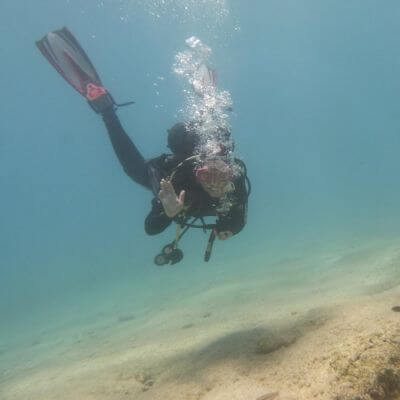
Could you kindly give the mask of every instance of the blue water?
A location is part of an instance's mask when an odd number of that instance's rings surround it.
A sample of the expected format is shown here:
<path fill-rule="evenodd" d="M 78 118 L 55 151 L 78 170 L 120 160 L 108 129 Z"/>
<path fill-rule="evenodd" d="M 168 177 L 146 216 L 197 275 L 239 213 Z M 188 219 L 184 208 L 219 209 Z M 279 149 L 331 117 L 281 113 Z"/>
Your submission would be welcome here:
<path fill-rule="evenodd" d="M 399 230 L 400 79 L 400 7 L 397 1 L 350 0 L 328 1 L 197 1 L 184 0 L 116 1 L 72 0 L 24 2 L 20 0 L 2 0 L 0 7 L 0 85 L 2 94 L 0 128 L 0 278 L 0 345 L 9 350 L 13 338 L 30 341 L 29 333 L 48 328 L 47 314 L 61 321 L 69 304 L 71 313 L 98 311 L 101 303 L 127 310 L 159 304 L 200 290 L 208 282 L 240 282 L 241 278 L 268 269 L 278 277 L 281 266 L 274 266 L 274 260 L 295 254 L 312 253 L 313 248 L 332 248 L 354 242 L 397 237 Z M 210 264 L 201 262 L 207 238 L 200 232 L 189 232 L 181 244 L 186 256 L 181 265 L 161 270 L 153 265 L 153 256 L 175 236 L 172 228 L 155 238 L 144 235 L 143 220 L 150 208 L 151 195 L 126 177 L 118 163 L 100 119 L 46 62 L 33 43 L 47 32 L 66 25 L 86 49 L 108 89 L 118 101 L 136 100 L 136 105 L 118 111 L 122 123 L 146 158 L 166 151 L 166 129 L 181 119 L 183 103 L 182 83 L 172 71 L 174 56 L 185 48 L 185 40 L 194 34 L 213 49 L 212 63 L 219 73 L 219 86 L 231 93 L 233 100 L 232 127 L 238 155 L 246 162 L 253 189 L 249 205 L 248 223 L 242 233 L 224 243 L 217 243 Z"/>

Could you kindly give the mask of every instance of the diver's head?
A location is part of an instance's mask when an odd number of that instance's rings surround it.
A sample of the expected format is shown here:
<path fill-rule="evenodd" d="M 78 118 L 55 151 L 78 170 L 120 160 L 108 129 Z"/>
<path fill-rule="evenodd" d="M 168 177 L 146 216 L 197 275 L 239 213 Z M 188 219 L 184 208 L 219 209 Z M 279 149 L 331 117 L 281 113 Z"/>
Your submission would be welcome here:
<path fill-rule="evenodd" d="M 201 166 L 196 168 L 195 173 L 197 181 L 208 194 L 212 197 L 216 198 L 220 198 L 224 196 L 227 192 L 232 191 L 233 187 L 232 178 L 233 180 L 233 171 L 231 167 L 224 161 L 220 159 L 216 159 L 214 160 L 208 160 L 204 162 Z"/>
<path fill-rule="evenodd" d="M 189 124 L 179 122 L 172 126 L 168 131 L 168 146 L 173 153 L 178 156 L 186 158 L 193 154 L 196 144 L 196 136 L 193 127 Z"/>

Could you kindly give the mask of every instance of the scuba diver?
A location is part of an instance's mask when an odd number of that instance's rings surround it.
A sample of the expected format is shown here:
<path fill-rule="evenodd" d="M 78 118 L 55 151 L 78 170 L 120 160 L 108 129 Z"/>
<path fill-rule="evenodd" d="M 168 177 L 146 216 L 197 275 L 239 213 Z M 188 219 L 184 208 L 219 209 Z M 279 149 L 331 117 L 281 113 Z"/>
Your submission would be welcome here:
<path fill-rule="evenodd" d="M 146 161 L 122 126 L 116 112 L 117 108 L 134 102 L 117 104 L 102 83 L 93 65 L 79 43 L 67 28 L 48 33 L 36 43 L 39 50 L 65 80 L 87 100 L 92 109 L 102 117 L 116 155 L 125 172 L 132 180 L 153 192 L 152 208 L 145 220 L 145 230 L 148 235 L 155 235 L 161 233 L 174 221 L 178 225 L 175 239 L 164 247 L 154 260 L 157 265 L 174 264 L 183 259 L 183 253 L 178 247 L 178 242 L 190 227 L 207 229 L 211 231 L 203 260 L 209 261 L 215 237 L 225 240 L 240 232 L 246 223 L 248 198 L 250 190 L 250 183 L 247 177 L 246 166 L 241 160 L 232 157 L 233 145 L 229 130 L 220 128 L 214 135 L 220 140 L 216 150 L 211 154 L 203 154 L 198 150 L 201 140 L 198 130 L 200 125 L 194 121 L 187 123 L 178 123 L 168 130 L 168 146 L 173 154 L 165 154 Z M 207 84 L 215 84 L 215 72 L 206 66 L 201 65 L 201 79 Z M 204 220 L 205 216 L 216 216 L 215 224 L 206 224 Z M 196 225 L 196 220 L 202 223 Z"/>

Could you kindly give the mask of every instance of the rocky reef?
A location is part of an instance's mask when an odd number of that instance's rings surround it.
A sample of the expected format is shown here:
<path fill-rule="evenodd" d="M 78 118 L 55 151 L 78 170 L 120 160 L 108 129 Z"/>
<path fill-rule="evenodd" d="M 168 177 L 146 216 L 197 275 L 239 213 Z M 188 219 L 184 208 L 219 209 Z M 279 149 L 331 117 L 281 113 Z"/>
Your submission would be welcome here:
<path fill-rule="evenodd" d="M 358 337 L 356 343 L 343 343 L 343 350 L 335 351 L 332 355 L 330 365 L 336 375 L 334 384 L 336 387 L 334 400 L 400 400 L 400 323 L 399 326 L 395 329 Z"/>

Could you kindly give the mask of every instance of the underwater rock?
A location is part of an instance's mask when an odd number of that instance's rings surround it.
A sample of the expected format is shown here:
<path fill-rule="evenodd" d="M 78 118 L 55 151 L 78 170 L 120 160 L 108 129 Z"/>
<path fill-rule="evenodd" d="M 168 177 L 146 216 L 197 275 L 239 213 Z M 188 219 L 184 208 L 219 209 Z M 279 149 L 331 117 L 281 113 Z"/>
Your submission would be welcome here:
<path fill-rule="evenodd" d="M 263 337 L 257 342 L 256 349 L 256 353 L 261 354 L 267 354 L 279 348 L 280 346 L 275 343 L 268 337 Z"/>
<path fill-rule="evenodd" d="M 255 352 L 258 354 L 268 354 L 281 348 L 286 347 L 294 343 L 299 336 L 298 332 L 294 330 L 288 333 L 282 334 L 281 335 L 273 333 L 268 334 L 262 337 L 257 341 L 256 346 Z"/>
<path fill-rule="evenodd" d="M 330 365 L 337 374 L 335 385 L 336 400 L 398 400 L 400 397 L 400 365 L 398 361 L 400 358 L 400 347 L 392 342 L 395 336 L 383 333 L 376 333 L 362 337 L 345 350 L 334 353 Z M 345 345 L 342 349 L 346 349 Z"/>
<path fill-rule="evenodd" d="M 271 327 L 266 330 L 261 337 L 259 335 L 255 348 L 255 352 L 259 354 L 267 354 L 275 351 L 283 347 L 287 347 L 295 343 L 297 339 L 323 326 L 331 317 L 331 310 L 323 307 L 310 309 L 305 315 L 299 316 L 296 311 L 290 315 L 297 317 L 292 319 L 294 320 L 280 321 L 275 324 L 271 324 Z"/>
<path fill-rule="evenodd" d="M 372 388 L 369 393 L 372 399 L 377 400 L 388 400 L 398 398 L 397 395 L 400 395 L 400 375 L 393 370 L 387 368 L 377 374 L 375 382 Z"/>

